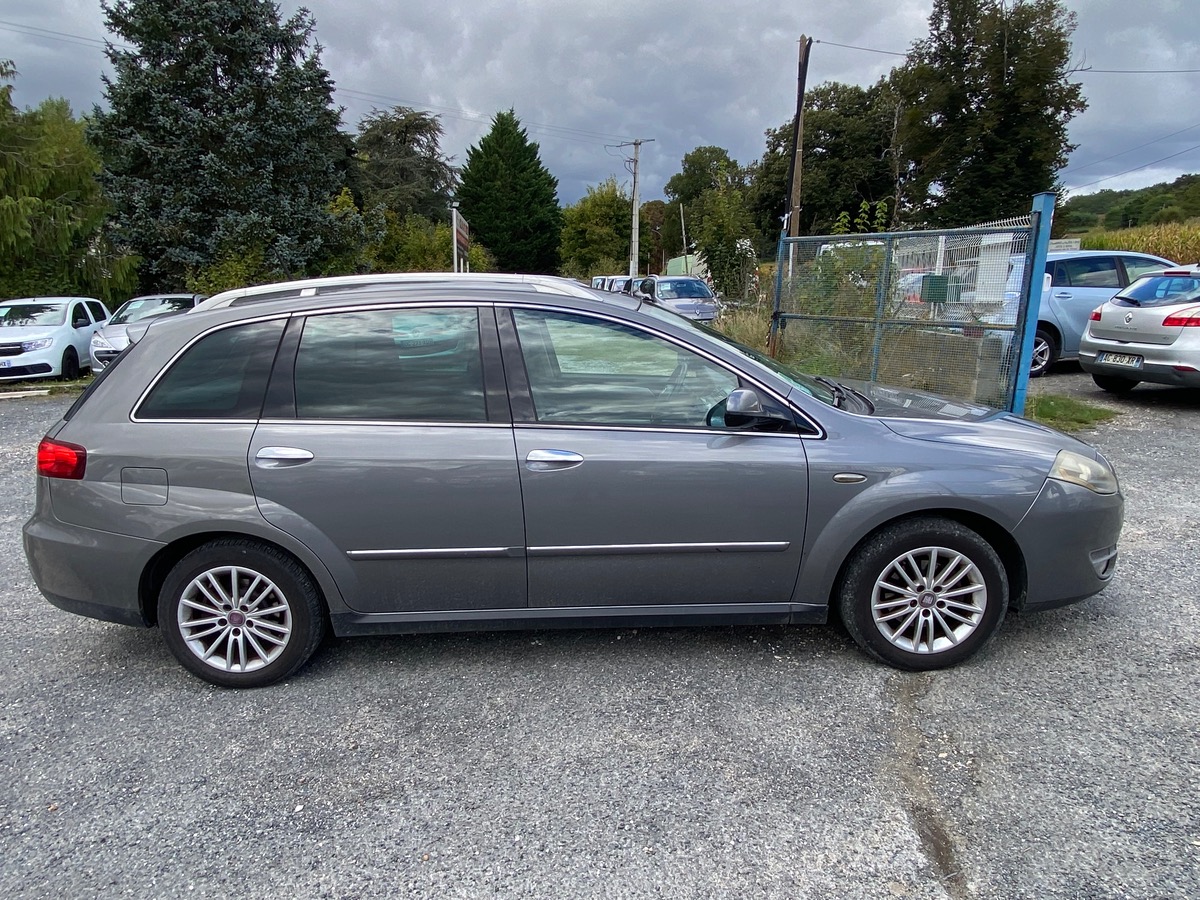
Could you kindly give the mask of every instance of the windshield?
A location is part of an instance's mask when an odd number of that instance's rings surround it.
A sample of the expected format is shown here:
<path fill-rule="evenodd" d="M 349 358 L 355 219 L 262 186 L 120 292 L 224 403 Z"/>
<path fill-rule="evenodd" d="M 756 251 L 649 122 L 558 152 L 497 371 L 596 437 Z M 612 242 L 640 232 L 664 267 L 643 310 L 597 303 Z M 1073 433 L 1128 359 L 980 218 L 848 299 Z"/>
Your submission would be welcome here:
<path fill-rule="evenodd" d="M 136 299 L 126 302 L 111 318 L 108 324 L 128 324 L 153 317 L 174 315 L 190 310 L 194 304 L 194 298 L 190 297 L 169 297 Z"/>
<path fill-rule="evenodd" d="M 0 304 L 0 327 L 55 326 L 61 325 L 65 322 L 66 312 L 66 303 L 21 303 L 17 304 Z"/>
<path fill-rule="evenodd" d="M 705 282 L 698 279 L 688 279 L 670 280 L 660 279 L 657 283 L 657 295 L 663 299 L 713 299 L 714 295 Z"/>
<path fill-rule="evenodd" d="M 1120 292 L 1113 300 L 1115 305 L 1145 307 L 1166 306 L 1200 300 L 1200 275 L 1155 275 L 1141 278 Z"/>
<path fill-rule="evenodd" d="M 778 375 L 795 388 L 821 402 L 831 406 L 837 406 L 835 392 L 812 376 L 804 373 L 786 363 L 746 346 L 707 326 L 682 316 L 665 307 L 656 307 L 651 304 L 645 304 L 640 307 L 641 312 L 696 330 L 709 338 L 715 339 L 741 357 L 752 361 Z"/>

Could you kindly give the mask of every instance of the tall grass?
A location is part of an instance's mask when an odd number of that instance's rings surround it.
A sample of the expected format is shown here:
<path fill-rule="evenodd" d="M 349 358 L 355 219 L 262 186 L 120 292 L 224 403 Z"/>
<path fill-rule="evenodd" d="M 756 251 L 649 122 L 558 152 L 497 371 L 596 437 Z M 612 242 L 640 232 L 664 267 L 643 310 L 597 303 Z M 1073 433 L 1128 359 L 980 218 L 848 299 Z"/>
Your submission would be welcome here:
<path fill-rule="evenodd" d="M 1169 223 L 1109 231 L 1093 231 L 1081 236 L 1081 248 L 1091 250 L 1127 250 L 1147 253 L 1185 264 L 1200 262 L 1200 219 L 1182 223 Z"/>

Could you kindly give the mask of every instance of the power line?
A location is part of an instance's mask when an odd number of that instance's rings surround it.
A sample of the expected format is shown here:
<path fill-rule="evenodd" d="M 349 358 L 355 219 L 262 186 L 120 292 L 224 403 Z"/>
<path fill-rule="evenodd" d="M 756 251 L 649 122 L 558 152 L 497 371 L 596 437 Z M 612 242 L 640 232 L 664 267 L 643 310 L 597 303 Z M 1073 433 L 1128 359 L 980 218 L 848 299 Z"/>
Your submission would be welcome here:
<path fill-rule="evenodd" d="M 907 57 L 907 53 L 898 52 L 864 47 L 814 39 L 812 43 L 825 44 L 832 46 L 891 56 Z"/>
<path fill-rule="evenodd" d="M 1076 166 L 1067 166 L 1061 173 L 1065 173 L 1085 169 L 1149 146 L 1200 127 L 1200 122 L 1190 126 L 1117 153 L 1091 162 Z"/>
<path fill-rule="evenodd" d="M 1105 181 L 1110 180 L 1145 169 L 1174 158 L 1200 149 L 1200 143 L 1194 146 L 1143 165 L 1081 185 L 1069 189 L 1069 190 L 1076 191 L 1099 184 Z"/>

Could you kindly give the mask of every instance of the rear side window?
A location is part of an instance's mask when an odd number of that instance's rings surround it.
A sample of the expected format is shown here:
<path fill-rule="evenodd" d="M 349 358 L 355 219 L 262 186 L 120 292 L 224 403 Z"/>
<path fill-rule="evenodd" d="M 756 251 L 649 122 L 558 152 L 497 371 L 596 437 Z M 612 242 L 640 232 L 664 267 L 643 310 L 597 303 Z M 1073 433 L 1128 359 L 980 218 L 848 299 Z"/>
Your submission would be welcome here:
<path fill-rule="evenodd" d="M 86 306 L 91 313 L 92 317 L 95 322 L 102 322 L 106 320 L 108 316 L 103 306 L 98 301 L 86 301 Z"/>
<path fill-rule="evenodd" d="M 295 362 L 296 413 L 299 418 L 403 421 L 486 422 L 487 418 L 477 309 L 473 308 L 405 308 L 313 315 L 305 322 Z"/>
<path fill-rule="evenodd" d="M 283 319 L 224 328 L 206 335 L 195 343 L 167 370 L 138 409 L 136 418 L 143 419 L 209 418 L 214 419 L 257 419 L 261 413 L 267 382 L 284 325 Z"/>

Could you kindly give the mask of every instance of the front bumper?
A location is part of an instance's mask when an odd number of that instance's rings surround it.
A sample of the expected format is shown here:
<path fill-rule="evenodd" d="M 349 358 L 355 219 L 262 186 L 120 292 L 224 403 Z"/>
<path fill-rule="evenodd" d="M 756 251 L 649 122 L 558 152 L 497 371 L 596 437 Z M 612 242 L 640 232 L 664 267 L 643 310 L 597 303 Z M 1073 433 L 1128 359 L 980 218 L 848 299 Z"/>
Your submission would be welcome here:
<path fill-rule="evenodd" d="M 1119 493 L 1102 495 L 1076 485 L 1048 479 L 1031 508 L 1013 533 L 1023 552 L 1027 575 L 1027 595 L 1017 601 L 1019 609 L 1031 610 L 1056 607 L 1085 599 L 1099 592 L 1111 581 L 1117 563 L 1117 546 L 1123 523 L 1123 496 Z"/>
<path fill-rule="evenodd" d="M 50 347 L 0 358 L 0 380 L 11 380 L 36 377 L 57 376 L 61 371 L 62 356 L 64 348 L 56 341 Z"/>

